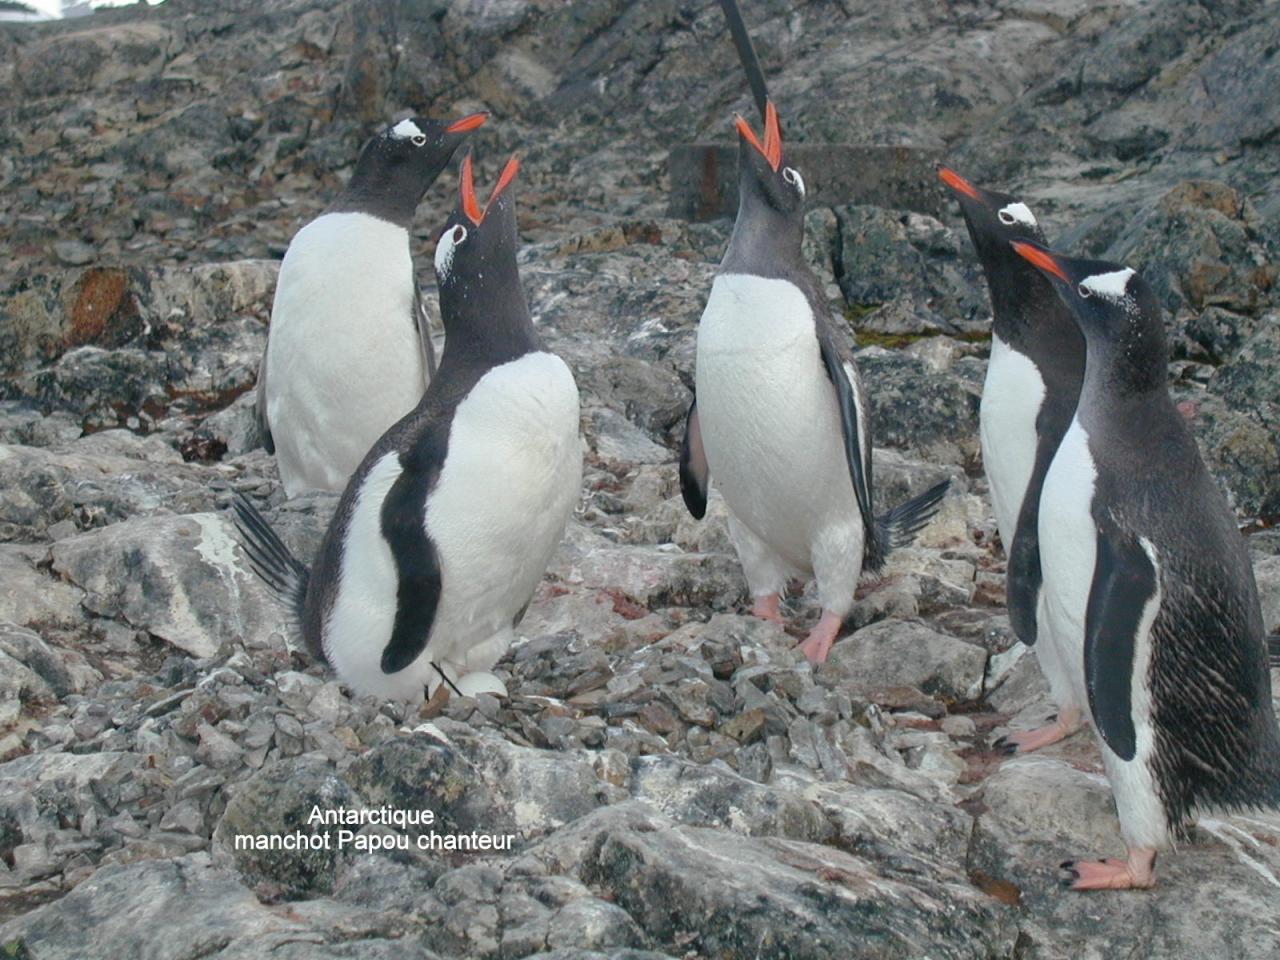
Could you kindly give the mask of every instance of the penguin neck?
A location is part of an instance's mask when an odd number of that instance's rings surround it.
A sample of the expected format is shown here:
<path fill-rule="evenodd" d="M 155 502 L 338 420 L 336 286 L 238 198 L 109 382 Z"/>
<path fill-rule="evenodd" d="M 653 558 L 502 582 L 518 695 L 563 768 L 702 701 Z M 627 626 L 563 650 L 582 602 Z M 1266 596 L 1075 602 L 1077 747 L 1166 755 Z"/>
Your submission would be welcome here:
<path fill-rule="evenodd" d="M 746 273 L 767 276 L 779 276 L 787 273 L 786 266 L 802 261 L 801 249 L 804 226 L 803 216 L 781 214 L 762 202 L 744 196 L 725 255 L 721 264 L 721 273 Z"/>
<path fill-rule="evenodd" d="M 996 262 L 985 264 L 989 278 L 999 278 L 989 285 L 993 312 L 993 333 L 1011 348 L 1031 359 L 1041 371 L 1041 376 L 1077 393 L 1084 376 L 1086 346 L 1084 336 L 1056 292 L 1037 272 L 1018 257 L 1019 262 Z"/>
<path fill-rule="evenodd" d="M 405 169 L 402 173 L 389 176 L 358 166 L 347 186 L 329 208 L 329 212 L 347 212 L 352 211 L 366 213 L 408 230 L 411 226 L 418 205 L 425 191 L 425 186 L 419 183 L 411 170 Z"/>
<path fill-rule="evenodd" d="M 534 327 L 516 267 L 513 262 L 509 268 L 487 271 L 483 279 L 454 277 L 440 286 L 440 309 L 446 336 L 445 362 L 450 352 L 464 354 L 488 365 L 497 365 L 542 347 Z"/>
<path fill-rule="evenodd" d="M 1145 446 L 1156 438 L 1165 436 L 1167 430 L 1184 426 L 1168 391 L 1167 370 L 1161 349 L 1159 357 L 1152 356 L 1154 344 L 1140 344 L 1086 336 L 1087 351 L 1084 378 L 1076 414 L 1088 432 L 1103 431 L 1138 446 Z"/>

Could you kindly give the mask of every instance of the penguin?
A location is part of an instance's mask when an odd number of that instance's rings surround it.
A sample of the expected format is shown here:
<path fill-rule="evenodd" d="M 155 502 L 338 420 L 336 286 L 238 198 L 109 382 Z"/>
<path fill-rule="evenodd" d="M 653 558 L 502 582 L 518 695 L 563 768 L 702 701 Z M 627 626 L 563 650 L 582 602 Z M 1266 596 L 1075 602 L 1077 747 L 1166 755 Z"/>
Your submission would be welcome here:
<path fill-rule="evenodd" d="M 1086 703 L 1112 787 L 1127 854 L 1125 859 L 1067 860 L 1065 881 L 1077 890 L 1151 887 L 1157 851 L 1185 834 L 1196 812 L 1280 806 L 1280 738 L 1273 706 L 1262 615 L 1248 550 L 1225 498 L 1200 458 L 1195 440 L 1167 390 L 1167 343 L 1157 298 L 1141 276 L 1120 264 L 1062 257 L 1037 244 L 1015 240 L 1013 249 L 1048 277 L 1086 338 L 1086 369 L 1077 409 L 1044 480 L 1039 525 L 1044 592 L 1045 643 L 1054 643 L 1063 662 L 1070 665 L 1078 703 Z"/>
<path fill-rule="evenodd" d="M 763 144 L 743 117 L 734 120 L 739 136 L 739 209 L 729 245 L 716 276 L 697 332 L 695 396 L 687 417 L 679 469 L 683 499 L 695 518 L 704 516 L 710 479 L 714 477 L 728 507 L 730 531 L 750 589 L 753 615 L 782 624 L 779 601 L 790 578 L 815 578 L 823 614 L 800 648 L 810 663 L 823 663 L 849 610 L 862 570 L 880 570 L 887 550 L 910 537 L 931 518 L 948 486 L 947 480 L 877 519 L 872 512 L 872 446 L 866 398 L 852 357 L 836 338 L 821 286 L 802 258 L 805 184 L 799 171 L 786 164 L 776 108 L 767 101 Z"/>
<path fill-rule="evenodd" d="M 1033 647 L 1059 709 L 1053 721 L 1038 730 L 1014 732 L 996 741 L 995 748 L 1005 753 L 1028 752 L 1056 742 L 1078 730 L 1083 722 L 1083 707 L 1074 698 L 1067 665 L 1055 660 L 1053 645 L 1037 644 L 1042 577 L 1038 533 L 1041 489 L 1051 461 L 1071 422 L 1084 374 L 1085 346 L 1082 334 L 1048 279 L 1012 249 L 1012 241 L 1046 242 L 1043 231 L 1031 210 L 1013 196 L 977 187 L 948 167 L 938 167 L 939 178 L 955 194 L 988 283 L 993 312 L 992 343 L 980 408 L 980 443 L 999 532 L 1007 557 L 1007 607 L 1014 634 L 1025 644 Z"/>
<path fill-rule="evenodd" d="M 518 272 L 515 204 L 511 187 L 519 166 L 515 156 L 506 164 L 485 207 L 478 205 L 470 155 L 461 163 L 460 200 L 440 235 L 434 260 L 446 339 L 438 372 L 417 405 L 374 443 L 346 486 L 310 572 L 292 555 L 255 509 L 243 498 L 234 503 L 240 539 L 258 575 L 286 602 L 311 653 L 327 662 L 355 693 L 408 701 L 430 697 L 443 682 L 459 694 L 486 690 L 505 695 L 501 682 L 486 671 L 506 651 L 578 500 L 582 471 L 578 389 L 566 363 L 545 348 L 534 328 Z"/>
<path fill-rule="evenodd" d="M 268 336 L 257 380 L 257 420 L 265 448 L 276 455 L 281 479 L 289 497 L 311 490 L 340 492 L 372 443 L 419 401 L 435 368 L 435 355 L 411 257 L 409 231 L 418 203 L 464 139 L 486 121 L 488 114 L 476 113 L 450 123 L 420 118 L 400 120 L 370 140 L 362 150 L 349 184 L 327 210 L 295 233 L 280 267 Z"/>

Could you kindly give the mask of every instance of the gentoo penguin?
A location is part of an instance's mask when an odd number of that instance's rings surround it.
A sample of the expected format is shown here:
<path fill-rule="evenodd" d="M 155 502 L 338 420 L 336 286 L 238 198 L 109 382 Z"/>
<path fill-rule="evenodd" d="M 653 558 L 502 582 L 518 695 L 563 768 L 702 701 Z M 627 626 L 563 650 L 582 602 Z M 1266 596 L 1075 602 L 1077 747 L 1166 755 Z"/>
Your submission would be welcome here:
<path fill-rule="evenodd" d="M 1085 336 L 1087 352 L 1085 376 L 1076 412 L 1045 478 L 1039 522 L 1046 630 L 1041 642 L 1054 644 L 1063 663 L 1071 665 L 1077 701 L 1088 706 L 1115 798 L 1128 858 L 1065 862 L 1075 889 L 1150 887 L 1157 850 L 1185 831 L 1195 811 L 1280 806 L 1280 740 L 1273 708 L 1261 609 L 1248 552 L 1226 500 L 1201 460 L 1195 441 L 1167 391 L 1167 343 L 1157 298 L 1139 275 L 1115 263 L 1069 259 L 1031 243 L 1015 242 L 1014 249 L 1049 277 Z"/>
<path fill-rule="evenodd" d="M 771 102 L 767 104 L 763 145 L 745 120 L 738 116 L 740 204 L 734 229 L 698 328 L 695 401 L 689 412 L 680 463 L 682 494 L 694 517 L 705 513 L 709 477 L 714 477 L 728 508 L 730 529 L 753 599 L 752 614 L 780 623 L 779 598 L 789 579 L 815 577 L 823 613 L 800 649 L 813 664 L 823 662 L 853 601 L 862 568 L 880 569 L 886 551 L 928 521 L 947 488 L 947 481 L 877 520 L 872 513 L 872 447 L 865 399 L 853 359 L 836 340 L 821 287 L 802 257 L 805 185 L 799 172 L 785 163 L 777 112 Z"/>
<path fill-rule="evenodd" d="M 519 165 L 514 157 L 506 164 L 485 208 L 477 204 L 470 155 L 463 160 L 460 179 L 461 200 L 447 222 L 434 255 L 446 341 L 438 373 L 415 408 L 376 441 L 346 486 L 310 574 L 288 551 L 247 501 L 236 502 L 241 540 L 256 569 L 288 604 L 312 653 L 325 659 L 356 693 L 416 701 L 445 682 L 467 694 L 482 689 L 505 692 L 487 671 L 506 649 L 560 539 L 579 493 L 582 468 L 578 390 L 567 364 L 543 347 L 534 328 L 518 274 L 515 206 L 510 186 Z"/>
<path fill-rule="evenodd" d="M 307 490 L 341 491 L 373 441 L 417 403 L 435 369 L 435 358 L 410 252 L 409 229 L 418 203 L 467 134 L 484 123 L 488 114 L 478 113 L 450 123 L 419 118 L 400 120 L 365 145 L 348 186 L 324 213 L 304 226 L 292 239 L 279 271 L 267 343 L 257 380 L 257 416 L 265 447 L 276 455 L 281 479 L 290 498 Z"/>
<path fill-rule="evenodd" d="M 1011 241 L 1044 242 L 1044 235 L 1031 210 L 1011 195 L 979 188 L 948 168 L 939 167 L 939 178 L 955 193 L 988 282 L 993 312 L 992 343 L 980 408 L 980 442 L 999 532 L 1007 557 L 1007 604 L 1012 630 L 1024 644 L 1036 646 L 1042 579 L 1038 533 L 1040 496 L 1046 471 L 1073 416 L 1084 373 L 1085 339 L 1048 279 L 1012 250 Z M 1052 644 L 1034 647 L 1059 709 L 1055 720 L 1039 730 L 1013 733 L 996 742 L 997 749 L 1027 752 L 1057 741 L 1079 729 L 1083 714 L 1068 677 L 1067 665 L 1055 661 Z"/>

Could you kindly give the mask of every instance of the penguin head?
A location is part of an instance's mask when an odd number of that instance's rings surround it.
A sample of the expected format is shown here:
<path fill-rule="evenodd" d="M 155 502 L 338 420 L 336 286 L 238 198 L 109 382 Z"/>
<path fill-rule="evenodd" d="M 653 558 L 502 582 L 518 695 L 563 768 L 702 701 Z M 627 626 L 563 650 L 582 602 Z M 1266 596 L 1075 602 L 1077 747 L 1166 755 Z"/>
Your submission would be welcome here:
<path fill-rule="evenodd" d="M 938 177 L 957 197 L 972 241 L 985 265 L 1010 261 L 1019 262 L 1010 245 L 1014 241 L 1028 241 L 1044 245 L 1045 237 L 1037 219 L 1028 207 L 1011 195 L 978 187 L 948 167 L 939 165 L 937 169 Z"/>
<path fill-rule="evenodd" d="M 483 279 L 486 269 L 494 270 L 509 263 L 514 268 L 517 242 L 514 194 L 509 188 L 519 169 L 519 158 L 514 155 L 507 161 L 485 205 L 481 207 L 475 194 L 473 161 L 469 150 L 461 163 L 459 183 L 459 201 L 447 220 L 438 242 L 434 262 L 438 282 L 442 291 Z"/>
<path fill-rule="evenodd" d="M 746 120 L 739 115 L 735 117 L 735 125 L 740 138 L 739 147 L 739 184 L 740 206 L 745 210 L 748 206 L 763 207 L 786 218 L 802 221 L 806 191 L 804 180 L 796 169 L 786 166 L 777 111 L 771 101 L 766 101 L 764 140 L 763 144 Z"/>
<path fill-rule="evenodd" d="M 1071 258 L 1054 253 L 1037 242 L 1013 241 L 1013 250 L 1048 278 L 1085 336 L 1091 367 L 1095 356 L 1101 359 L 1121 386 L 1137 389 L 1163 387 L 1167 378 L 1167 351 L 1165 330 L 1158 301 L 1149 284 L 1131 268 L 1108 261 Z"/>
<path fill-rule="evenodd" d="M 488 119 L 488 113 L 475 113 L 450 122 L 419 117 L 403 119 L 387 127 L 364 146 L 346 192 L 364 199 L 379 216 L 407 225 L 423 195 L 447 164 L 458 146 Z"/>

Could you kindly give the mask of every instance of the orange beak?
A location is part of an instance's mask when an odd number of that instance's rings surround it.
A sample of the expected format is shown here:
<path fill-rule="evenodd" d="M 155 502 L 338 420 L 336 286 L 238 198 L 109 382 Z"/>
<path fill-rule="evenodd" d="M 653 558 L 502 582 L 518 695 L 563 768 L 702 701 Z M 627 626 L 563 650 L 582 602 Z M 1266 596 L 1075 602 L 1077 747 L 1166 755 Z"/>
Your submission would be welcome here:
<path fill-rule="evenodd" d="M 462 208 L 465 215 L 477 226 L 482 223 L 488 209 L 516 177 L 519 167 L 518 155 L 513 155 L 506 163 L 493 190 L 483 210 L 479 206 L 475 193 L 472 160 L 469 152 L 463 159 L 460 178 L 460 191 Z"/>
<path fill-rule="evenodd" d="M 1055 259 L 1048 253 L 1034 246 L 1023 242 L 1016 241 L 1012 243 L 1014 251 L 1042 271 L 1065 283 L 1071 283 L 1070 279 Z"/>
<path fill-rule="evenodd" d="M 445 133 L 462 133 L 469 132 L 478 128 L 484 124 L 490 116 L 487 112 L 479 112 L 464 117 L 455 121 L 445 128 Z"/>
<path fill-rule="evenodd" d="M 763 156 L 775 172 L 779 169 L 781 161 L 782 145 L 778 115 L 772 101 L 766 101 L 765 122 L 765 139 L 762 145 L 747 121 L 739 115 L 735 115 L 735 125 L 739 134 Z"/>
<path fill-rule="evenodd" d="M 937 171 L 939 179 L 952 190 L 976 200 L 981 199 L 977 190 L 968 181 L 952 170 L 944 166 L 938 166 Z"/>

